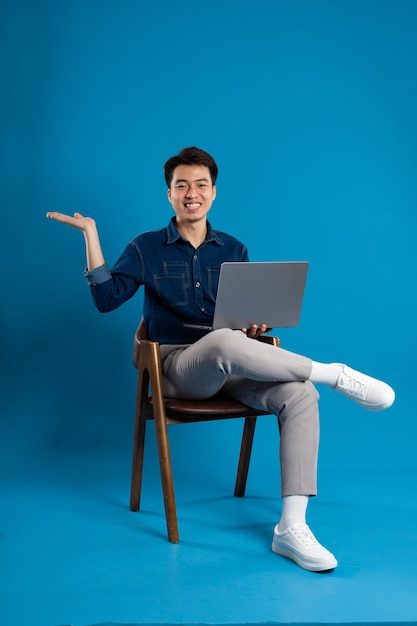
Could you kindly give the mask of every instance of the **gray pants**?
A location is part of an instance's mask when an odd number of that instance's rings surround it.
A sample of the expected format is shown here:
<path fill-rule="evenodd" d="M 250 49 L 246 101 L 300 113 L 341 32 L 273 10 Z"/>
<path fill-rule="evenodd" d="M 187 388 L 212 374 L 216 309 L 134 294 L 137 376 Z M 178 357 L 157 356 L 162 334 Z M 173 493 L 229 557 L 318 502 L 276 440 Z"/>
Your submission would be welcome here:
<path fill-rule="evenodd" d="M 312 365 L 311 359 L 246 337 L 244 333 L 227 329 L 213 331 L 193 344 L 186 346 L 162 346 L 163 371 L 166 396 L 193 399 L 207 398 L 220 391 L 256 409 L 267 410 L 278 416 L 280 434 L 281 495 L 315 495 L 317 491 L 317 462 L 319 437 L 318 394 L 313 384 L 308 380 Z"/>

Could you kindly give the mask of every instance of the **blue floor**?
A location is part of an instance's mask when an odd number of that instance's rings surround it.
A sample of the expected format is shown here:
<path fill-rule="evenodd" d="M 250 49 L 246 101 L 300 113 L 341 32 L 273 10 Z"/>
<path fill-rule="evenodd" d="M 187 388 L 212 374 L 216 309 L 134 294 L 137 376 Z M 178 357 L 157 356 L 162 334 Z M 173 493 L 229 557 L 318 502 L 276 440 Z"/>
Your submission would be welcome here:
<path fill-rule="evenodd" d="M 340 451 L 324 452 L 320 480 L 320 496 L 310 503 L 308 521 L 320 540 L 337 555 L 340 566 L 331 574 L 313 574 L 270 552 L 272 529 L 279 515 L 278 476 L 274 417 L 265 417 L 257 429 L 246 498 L 233 498 L 234 463 L 237 458 L 241 421 L 170 428 L 181 541 L 177 546 L 167 543 L 152 423 L 149 428 L 146 452 L 142 512 L 133 514 L 128 507 L 130 471 L 130 426 L 126 423 L 118 436 L 95 440 L 92 431 L 88 442 L 68 438 L 66 447 L 51 440 L 46 448 L 29 424 L 8 424 L 1 443 L 2 477 L 0 545 L 2 554 L 0 622 L 6 626 L 81 626 L 101 624 L 136 624 L 385 623 L 417 622 L 417 590 L 416 471 L 384 466 L 382 454 L 380 465 L 363 472 L 336 461 L 349 456 L 351 443 L 340 441 Z M 229 463 L 214 444 L 212 457 L 201 452 L 208 437 L 213 437 L 213 428 L 219 440 L 233 442 Z M 361 410 L 360 418 L 387 425 L 386 418 L 369 416 Z M 329 423 L 321 439 L 333 438 L 337 425 Z M 354 465 L 360 464 L 362 444 L 358 444 Z M 191 451 L 188 441 L 197 442 Z M 84 430 L 88 439 L 87 421 Z"/>

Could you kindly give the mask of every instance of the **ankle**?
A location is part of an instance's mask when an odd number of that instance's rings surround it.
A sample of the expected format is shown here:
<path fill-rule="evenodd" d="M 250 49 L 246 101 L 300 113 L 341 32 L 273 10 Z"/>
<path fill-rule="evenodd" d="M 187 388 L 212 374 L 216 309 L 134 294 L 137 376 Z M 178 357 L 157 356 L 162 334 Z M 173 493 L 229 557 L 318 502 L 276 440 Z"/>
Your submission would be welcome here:
<path fill-rule="evenodd" d="M 315 384 L 324 384 L 331 387 L 335 387 L 342 371 L 344 366 L 338 363 L 323 363 L 312 361 L 312 368 L 309 380 Z"/>
<path fill-rule="evenodd" d="M 278 524 L 278 531 L 283 532 L 292 525 L 297 523 L 306 524 L 306 512 L 309 500 L 309 497 L 305 495 L 295 495 L 293 496 L 287 496 L 283 497 L 283 502 L 281 518 Z"/>

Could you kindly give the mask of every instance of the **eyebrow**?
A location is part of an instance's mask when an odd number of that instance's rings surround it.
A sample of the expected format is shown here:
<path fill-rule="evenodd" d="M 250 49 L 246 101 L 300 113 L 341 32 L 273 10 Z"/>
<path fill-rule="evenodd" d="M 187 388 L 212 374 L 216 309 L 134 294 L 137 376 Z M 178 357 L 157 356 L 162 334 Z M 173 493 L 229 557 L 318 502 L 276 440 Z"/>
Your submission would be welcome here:
<path fill-rule="evenodd" d="M 209 182 L 209 179 L 207 178 L 201 178 L 199 179 L 195 179 L 194 181 L 190 181 L 193 182 Z M 187 183 L 190 182 L 186 179 L 176 179 L 174 182 L 175 184 L 183 182 Z"/>

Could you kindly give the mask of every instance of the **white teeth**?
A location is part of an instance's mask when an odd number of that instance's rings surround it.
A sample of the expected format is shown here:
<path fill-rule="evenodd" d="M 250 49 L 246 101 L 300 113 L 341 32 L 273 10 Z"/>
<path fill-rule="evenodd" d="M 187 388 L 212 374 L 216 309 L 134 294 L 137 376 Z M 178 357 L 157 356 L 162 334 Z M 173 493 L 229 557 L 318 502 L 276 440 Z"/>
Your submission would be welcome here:
<path fill-rule="evenodd" d="M 198 208 L 200 205 L 197 203 L 187 203 L 185 206 L 188 208 Z"/>

